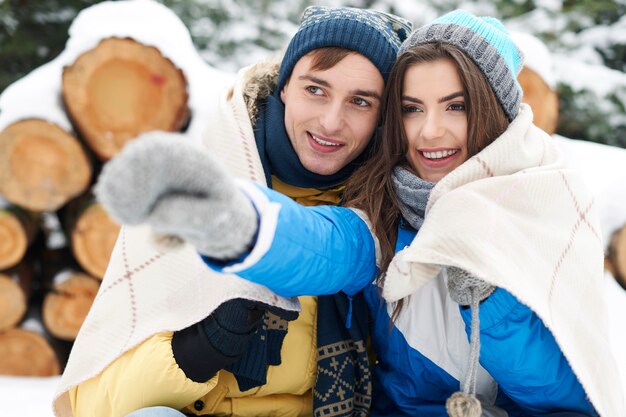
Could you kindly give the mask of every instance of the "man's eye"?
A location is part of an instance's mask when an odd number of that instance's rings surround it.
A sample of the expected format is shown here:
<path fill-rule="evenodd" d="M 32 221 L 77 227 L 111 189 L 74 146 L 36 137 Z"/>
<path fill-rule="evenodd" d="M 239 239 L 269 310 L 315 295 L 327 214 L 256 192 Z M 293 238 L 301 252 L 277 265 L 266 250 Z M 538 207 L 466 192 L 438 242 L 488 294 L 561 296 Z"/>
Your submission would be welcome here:
<path fill-rule="evenodd" d="M 360 107 L 366 107 L 371 106 L 371 103 L 363 98 L 357 97 L 353 99 L 353 103 Z"/>
<path fill-rule="evenodd" d="M 308 92 L 314 95 L 321 95 L 323 94 L 323 90 L 319 87 L 315 86 L 307 86 L 306 89 Z"/>

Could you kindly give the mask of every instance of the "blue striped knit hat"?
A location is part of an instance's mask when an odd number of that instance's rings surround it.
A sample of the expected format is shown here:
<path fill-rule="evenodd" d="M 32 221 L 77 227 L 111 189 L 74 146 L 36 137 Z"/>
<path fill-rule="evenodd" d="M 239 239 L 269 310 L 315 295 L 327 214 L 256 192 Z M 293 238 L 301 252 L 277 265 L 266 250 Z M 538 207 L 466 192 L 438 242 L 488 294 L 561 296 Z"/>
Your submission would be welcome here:
<path fill-rule="evenodd" d="M 462 10 L 455 10 L 436 19 L 432 22 L 414 31 L 403 43 L 398 54 L 400 54 L 417 45 L 429 43 L 446 43 L 456 46 L 472 59 L 484 74 L 511 122 L 519 111 L 522 95 L 522 89 L 517 80 L 517 76 L 523 65 L 523 54 L 519 51 L 503 24 L 498 20 L 492 17 L 478 17 Z"/>
<path fill-rule="evenodd" d="M 412 25 L 409 21 L 394 15 L 378 11 L 345 7 L 308 6 L 303 13 L 298 31 L 290 41 L 281 64 L 278 81 L 277 90 L 280 91 L 290 76 L 294 67 L 299 59 L 311 51 L 322 47 L 340 47 L 355 51 L 367 57 L 377 68 L 386 81 L 397 55 L 398 49 L 412 29 Z"/>

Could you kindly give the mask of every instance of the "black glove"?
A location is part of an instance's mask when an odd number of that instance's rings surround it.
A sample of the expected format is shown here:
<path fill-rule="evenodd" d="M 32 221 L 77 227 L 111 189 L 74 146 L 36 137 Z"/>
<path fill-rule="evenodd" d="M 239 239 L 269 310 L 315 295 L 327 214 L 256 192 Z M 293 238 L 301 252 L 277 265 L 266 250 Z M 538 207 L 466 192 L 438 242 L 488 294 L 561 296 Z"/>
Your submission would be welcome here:
<path fill-rule="evenodd" d="M 252 203 L 236 186 L 227 172 L 208 152 L 205 148 L 192 144 L 189 139 L 177 134 L 161 132 L 151 132 L 131 142 L 125 146 L 121 153 L 105 165 L 94 190 L 99 201 L 113 218 L 124 224 L 148 223 L 157 234 L 175 236 L 192 244 L 199 252 L 212 258 L 225 260 L 236 259 L 247 251 L 255 236 L 258 226 L 258 217 Z"/>
<path fill-rule="evenodd" d="M 172 342 L 172 348 L 176 361 L 187 377 L 197 382 L 203 382 L 209 379 L 220 370 L 233 363 L 244 353 L 250 340 L 261 325 L 266 309 L 264 304 L 245 299 L 233 299 L 223 303 L 210 315 L 200 322 L 190 327 L 175 333 Z"/>

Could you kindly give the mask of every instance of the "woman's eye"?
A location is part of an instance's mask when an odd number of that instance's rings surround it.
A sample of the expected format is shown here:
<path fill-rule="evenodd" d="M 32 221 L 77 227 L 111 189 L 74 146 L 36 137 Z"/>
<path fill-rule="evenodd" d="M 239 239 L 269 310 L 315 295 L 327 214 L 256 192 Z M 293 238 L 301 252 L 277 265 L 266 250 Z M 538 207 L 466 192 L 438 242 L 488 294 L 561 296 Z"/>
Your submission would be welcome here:
<path fill-rule="evenodd" d="M 353 99 L 353 103 L 360 107 L 366 107 L 371 106 L 370 102 L 362 98 L 357 97 Z"/>
<path fill-rule="evenodd" d="M 412 105 L 403 105 L 402 108 L 402 112 L 405 113 L 411 113 L 418 112 L 422 111 L 416 106 Z"/>
<path fill-rule="evenodd" d="M 457 111 L 464 111 L 466 110 L 465 103 L 454 103 L 449 106 L 450 110 Z"/>
<path fill-rule="evenodd" d="M 308 92 L 314 95 L 321 95 L 323 94 L 323 90 L 319 87 L 315 86 L 307 86 L 306 89 Z"/>

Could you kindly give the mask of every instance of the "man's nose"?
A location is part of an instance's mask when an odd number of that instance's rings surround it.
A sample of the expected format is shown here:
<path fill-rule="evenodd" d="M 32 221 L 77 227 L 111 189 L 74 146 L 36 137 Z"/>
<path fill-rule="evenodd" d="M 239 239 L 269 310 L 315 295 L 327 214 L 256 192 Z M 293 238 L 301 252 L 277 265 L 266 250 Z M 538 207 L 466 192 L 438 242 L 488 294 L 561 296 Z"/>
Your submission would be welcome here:
<path fill-rule="evenodd" d="M 336 102 L 338 103 L 333 102 L 323 110 L 323 112 L 320 116 L 320 122 L 321 126 L 324 130 L 323 134 L 329 135 L 329 136 L 337 133 L 341 131 L 344 126 L 345 122 L 345 110 L 342 103 Z"/>

